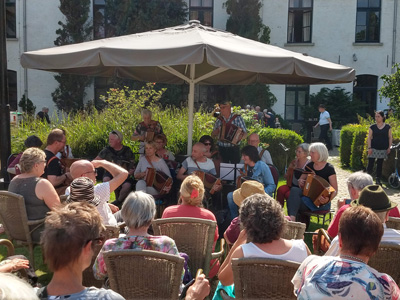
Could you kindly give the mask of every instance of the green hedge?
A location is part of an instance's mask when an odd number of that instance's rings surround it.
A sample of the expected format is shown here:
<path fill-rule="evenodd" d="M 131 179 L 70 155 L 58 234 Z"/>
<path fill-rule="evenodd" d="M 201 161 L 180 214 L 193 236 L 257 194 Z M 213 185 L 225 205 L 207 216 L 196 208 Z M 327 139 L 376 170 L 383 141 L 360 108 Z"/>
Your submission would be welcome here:
<path fill-rule="evenodd" d="M 351 169 L 356 170 L 360 170 L 364 169 L 363 158 L 363 157 L 366 153 L 366 140 L 368 132 L 368 128 L 364 126 L 360 125 L 355 127 L 355 129 L 353 133 L 353 139 L 351 147 L 351 151 L 350 164 Z"/>
<path fill-rule="evenodd" d="M 359 125 L 350 124 L 342 127 L 340 135 L 340 145 L 339 150 L 340 158 L 342 166 L 350 166 L 351 148 L 353 141 L 353 137 L 354 133 Z"/>
<path fill-rule="evenodd" d="M 278 169 L 281 175 L 284 173 L 285 165 L 286 161 L 286 157 L 285 153 L 279 144 L 279 143 L 283 143 L 286 147 L 290 149 L 287 154 L 288 165 L 293 158 L 294 160 L 296 146 L 303 143 L 303 139 L 300 135 L 293 131 L 284 129 L 280 129 L 262 128 L 257 132 L 260 136 L 261 143 L 265 143 L 269 144 L 268 150 L 270 153 L 274 164 Z"/>

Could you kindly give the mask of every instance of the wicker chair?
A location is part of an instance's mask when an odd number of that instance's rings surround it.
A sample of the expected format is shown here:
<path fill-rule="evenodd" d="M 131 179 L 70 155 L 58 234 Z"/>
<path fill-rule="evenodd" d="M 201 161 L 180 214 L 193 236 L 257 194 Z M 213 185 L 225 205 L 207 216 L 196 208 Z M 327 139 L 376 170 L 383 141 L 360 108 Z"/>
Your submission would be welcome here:
<path fill-rule="evenodd" d="M 288 221 L 285 231 L 282 236 L 282 238 L 287 239 L 303 239 L 304 234 L 306 229 L 306 225 L 304 223 L 298 222 Z"/>
<path fill-rule="evenodd" d="M 10 240 L 6 239 L 0 239 L 0 246 L 5 246 L 7 249 L 7 253 L 5 257 L 6 258 L 15 254 L 15 251 L 13 243 Z M 28 279 L 28 276 L 26 271 L 24 270 L 26 269 L 22 269 L 18 271 L 17 271 L 20 277 L 25 278 L 23 279 Z"/>
<path fill-rule="evenodd" d="M 389 216 L 389 220 L 385 222 L 387 223 L 386 224 L 387 228 L 391 228 L 393 229 L 400 230 L 400 218 L 390 217 Z"/>
<path fill-rule="evenodd" d="M 295 262 L 276 259 L 262 258 L 241 258 L 232 260 L 232 266 L 234 278 L 235 291 L 236 299 L 272 299 L 276 300 L 291 299 L 296 299 L 291 281 L 300 264 Z"/>
<path fill-rule="evenodd" d="M 210 270 L 210 262 L 212 259 L 221 258 L 224 252 L 225 239 L 221 239 L 221 251 L 212 254 L 212 246 L 213 246 L 215 230 L 217 225 L 215 221 L 208 220 L 204 219 L 184 217 L 176 218 L 169 218 L 153 220 L 153 229 L 155 235 L 164 235 L 168 236 L 174 240 L 179 251 L 188 254 L 189 258 L 189 269 L 194 270 L 203 269 L 204 274 L 208 275 Z"/>
<path fill-rule="evenodd" d="M 377 253 L 370 258 L 368 265 L 372 267 L 380 272 L 385 273 L 391 276 L 399 286 L 400 284 L 400 268 L 398 264 L 400 260 L 400 245 L 396 243 L 390 242 L 382 242 L 379 246 Z"/>
<path fill-rule="evenodd" d="M 44 219 L 32 221 L 28 220 L 23 196 L 6 191 L 0 191 L 0 221 L 4 226 L 6 234 L 10 240 L 15 242 L 24 246 L 28 246 L 30 261 L 34 268 L 34 246 L 40 243 L 32 241 L 31 232 L 42 224 L 44 223 Z M 29 226 L 35 228 L 31 231 Z"/>
<path fill-rule="evenodd" d="M 93 270 L 93 266 L 96 258 L 101 249 L 102 246 L 95 246 L 97 247 L 93 249 L 93 257 L 91 263 L 91 264 L 88 268 L 84 270 L 83 275 L 83 285 L 88 287 L 93 286 L 100 288 L 103 286 L 103 280 L 98 280 L 94 277 Z M 106 226 L 105 225 L 106 229 L 102 234 L 106 240 L 113 238 L 118 238 L 120 230 L 121 229 L 117 226 Z"/>
<path fill-rule="evenodd" d="M 104 253 L 104 258 L 107 269 L 111 289 L 120 294 L 127 299 L 178 299 L 179 290 L 184 263 L 184 259 L 178 256 L 156 251 L 144 250 L 130 250 L 109 251 Z"/>

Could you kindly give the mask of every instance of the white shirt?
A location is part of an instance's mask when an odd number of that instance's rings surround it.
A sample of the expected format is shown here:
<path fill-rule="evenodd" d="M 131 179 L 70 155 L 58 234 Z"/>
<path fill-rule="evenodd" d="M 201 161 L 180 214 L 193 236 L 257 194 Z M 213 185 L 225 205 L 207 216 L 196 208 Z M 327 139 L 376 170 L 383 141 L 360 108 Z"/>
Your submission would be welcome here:
<path fill-rule="evenodd" d="M 384 233 L 382 237 L 381 242 L 392 242 L 400 244 L 400 231 L 390 228 L 386 228 L 386 224 L 383 224 L 384 228 Z M 332 241 L 330 245 L 330 247 L 326 253 L 325 256 L 338 256 L 339 254 L 340 247 L 339 246 L 339 240 L 337 235 Z"/>
<path fill-rule="evenodd" d="M 324 125 L 329 124 L 328 118 L 329 119 L 330 119 L 330 115 L 328 111 L 323 111 L 325 112 L 320 113 L 319 126 Z"/>
<path fill-rule="evenodd" d="M 268 150 L 265 150 L 261 158 L 261 160 L 267 164 L 273 165 L 273 162 L 270 154 Z M 260 147 L 257 147 L 259 155 L 262 152 L 263 148 L 259 146 Z"/>

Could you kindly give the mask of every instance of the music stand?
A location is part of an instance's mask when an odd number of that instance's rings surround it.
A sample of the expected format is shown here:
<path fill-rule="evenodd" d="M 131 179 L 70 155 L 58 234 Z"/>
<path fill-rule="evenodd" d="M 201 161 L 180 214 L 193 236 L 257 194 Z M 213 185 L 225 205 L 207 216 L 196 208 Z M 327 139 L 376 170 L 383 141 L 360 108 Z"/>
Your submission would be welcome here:
<path fill-rule="evenodd" d="M 223 180 L 231 181 L 236 182 L 236 178 L 241 175 L 239 171 L 239 170 L 243 168 L 244 164 L 239 164 L 221 163 L 220 166 L 220 179 Z"/>

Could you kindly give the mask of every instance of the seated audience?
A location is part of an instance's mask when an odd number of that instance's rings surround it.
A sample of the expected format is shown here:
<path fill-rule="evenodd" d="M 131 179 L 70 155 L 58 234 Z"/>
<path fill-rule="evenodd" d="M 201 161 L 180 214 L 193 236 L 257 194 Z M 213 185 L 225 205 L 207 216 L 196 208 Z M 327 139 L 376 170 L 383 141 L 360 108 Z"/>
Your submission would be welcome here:
<path fill-rule="evenodd" d="M 71 149 L 70 145 L 65 144 L 64 148 L 55 155 L 60 159 L 64 159 L 69 158 L 67 159 L 74 158 L 74 157 L 72 153 L 72 149 Z M 66 132 L 63 128 L 62 130 L 63 132 L 66 137 Z"/>
<path fill-rule="evenodd" d="M 221 285 L 217 289 L 216 294 L 223 284 L 223 286 L 231 286 L 234 282 L 232 267 L 231 263 L 233 258 L 252 257 L 258 257 L 271 258 L 301 262 L 311 253 L 303 240 L 288 240 L 281 238 L 284 229 L 287 222 L 284 216 L 280 205 L 274 199 L 267 195 L 255 194 L 245 199 L 240 209 L 240 219 L 243 229 L 220 269 L 218 276 Z"/>
<path fill-rule="evenodd" d="M 273 162 L 270 154 L 268 150 L 260 146 L 260 139 L 258 134 L 257 133 L 253 133 L 249 135 L 248 140 L 248 144 L 257 148 L 260 158 L 260 160 L 267 164 L 273 165 Z"/>
<path fill-rule="evenodd" d="M 44 219 L 49 211 L 53 209 L 60 204 L 60 200 L 54 187 L 48 180 L 40 177 L 44 171 L 46 163 L 46 157 L 45 152 L 37 148 L 28 148 L 23 153 L 21 157 L 20 164 L 22 173 L 13 178 L 7 191 L 22 195 L 24 198 L 27 216 L 28 220 L 37 220 Z M 44 223 L 42 226 L 34 225 L 30 227 L 32 239 L 36 242 L 40 242 L 40 234 L 43 229 Z"/>
<path fill-rule="evenodd" d="M 243 176 L 250 178 L 259 182 L 263 184 L 265 192 L 271 197 L 274 191 L 275 191 L 276 187 L 272 174 L 268 165 L 262 161 L 260 159 L 257 148 L 253 146 L 249 145 L 244 147 L 241 151 L 242 155 L 242 159 L 245 165 L 242 170 Z M 231 219 L 233 219 L 238 216 L 238 207 L 235 203 L 233 199 L 233 192 L 230 192 L 227 196 Z"/>
<path fill-rule="evenodd" d="M 22 300 L 20 299 L 29 300 L 39 300 L 36 294 L 34 289 L 25 281 L 12 274 L 8 273 L 0 273 L 0 299 L 11 300 Z"/>
<path fill-rule="evenodd" d="M 167 144 L 167 139 L 165 135 L 163 134 L 159 134 L 155 136 L 154 141 L 157 149 L 156 154 L 158 157 L 162 158 L 167 161 L 167 160 L 171 160 L 174 161 L 175 159 L 175 157 L 172 152 L 165 148 Z"/>
<path fill-rule="evenodd" d="M 8 173 L 13 174 L 15 175 L 20 174 L 20 167 L 19 162 L 23 152 L 20 152 L 12 161 L 8 166 L 7 171 Z M 43 144 L 41 140 L 37 136 L 33 135 L 27 138 L 24 142 L 24 144 L 25 148 L 29 148 L 33 147 L 40 148 Z"/>
<path fill-rule="evenodd" d="M 93 287 L 86 288 L 82 284 L 83 271 L 90 266 L 93 254 L 93 246 L 104 243 L 104 238 L 100 233 L 105 229 L 102 224 L 100 215 L 96 209 L 91 205 L 87 203 L 71 203 L 63 207 L 57 208 L 46 217 L 45 226 L 41 239 L 44 260 L 48 267 L 53 273 L 53 277 L 48 285 L 38 291 L 38 295 L 43 299 L 122 299 L 124 298 L 111 290 L 101 289 Z"/>
<path fill-rule="evenodd" d="M 125 199 L 132 189 L 134 181 L 130 175 L 133 175 L 134 171 L 134 155 L 132 151 L 129 147 L 122 144 L 123 136 L 121 132 L 117 130 L 113 130 L 109 135 L 109 145 L 102 149 L 98 155 L 94 160 L 99 160 L 103 159 L 116 164 L 121 167 L 128 171 L 129 175 L 121 185 L 115 189 L 116 200 L 112 203 L 119 207 L 120 207 Z M 113 176 L 107 169 L 103 176 L 103 182 L 107 182 L 112 180 Z"/>
<path fill-rule="evenodd" d="M 166 176 L 171 177 L 170 171 L 165 161 L 161 158 L 156 156 L 156 145 L 154 141 L 150 142 L 145 142 L 145 155 L 141 157 L 134 173 L 135 178 L 139 181 L 136 184 L 136 191 L 142 191 L 152 195 L 158 195 L 159 193 L 155 188 L 151 186 L 147 186 L 146 179 L 147 169 L 150 168 L 163 172 Z M 170 188 L 169 186 L 165 192 L 169 192 Z"/>
<path fill-rule="evenodd" d="M 214 141 L 212 137 L 208 135 L 203 135 L 199 140 L 199 142 L 204 144 L 206 149 L 206 151 L 204 155 L 206 158 L 211 159 L 214 163 L 216 171 L 218 178 L 220 175 L 220 166 L 222 159 L 214 143 Z"/>
<path fill-rule="evenodd" d="M 283 208 L 284 205 L 284 201 L 288 199 L 290 194 L 291 187 L 299 187 L 298 181 L 307 164 L 310 162 L 308 158 L 309 150 L 309 144 L 303 143 L 296 147 L 296 157 L 290 164 L 285 175 L 286 181 L 287 181 L 286 185 L 283 185 L 278 188 L 276 198 Z"/>
<path fill-rule="evenodd" d="M 179 202 L 182 204 L 170 206 L 165 209 L 163 213 L 162 218 L 182 217 L 187 217 L 204 219 L 211 220 L 216 222 L 216 218 L 214 214 L 210 211 L 202 207 L 202 203 L 204 196 L 204 192 L 205 192 L 203 183 L 200 178 L 194 175 L 189 175 L 191 176 L 186 177 L 182 183 L 180 190 L 180 195 Z M 215 261 L 211 261 L 211 266 L 215 265 L 210 271 L 207 277 L 210 278 L 214 277 L 217 273 L 219 268 L 219 262 L 215 263 Z M 213 250 L 214 251 L 216 243 L 218 239 L 218 226 L 215 231 L 214 239 Z"/>
<path fill-rule="evenodd" d="M 309 256 L 301 265 L 292 280 L 294 287 L 294 292 L 298 299 L 399 299 L 400 297 L 400 291 L 396 283 L 389 275 L 381 273 L 367 265 L 370 258 L 376 253 L 383 234 L 383 229 L 381 220 L 370 208 L 360 205 L 361 206 L 348 208 L 343 214 L 340 220 L 339 229 L 339 234 L 340 256 Z"/>
<path fill-rule="evenodd" d="M 307 164 L 305 168 L 307 172 L 312 172 L 326 180 L 335 190 L 329 197 L 320 196 L 318 200 L 323 205 L 316 206 L 310 198 L 303 196 L 303 190 L 307 176 L 307 174 L 303 174 L 298 181 L 300 187 L 293 187 L 291 188 L 289 197 L 287 201 L 288 214 L 292 221 L 301 220 L 308 224 L 309 219 L 302 218 L 300 219 L 302 212 L 311 211 L 329 210 L 331 205 L 331 201 L 336 195 L 338 191 L 338 187 L 336 173 L 334 168 L 331 164 L 327 162 L 329 155 L 328 150 L 324 144 L 319 142 L 317 143 L 312 143 L 309 148 L 310 158 L 311 156 L 311 162 Z"/>
<path fill-rule="evenodd" d="M 109 251 L 127 249 L 140 249 L 158 251 L 175 255 L 180 255 L 174 241 L 170 238 L 166 236 L 155 236 L 148 234 L 148 229 L 156 213 L 156 207 L 154 199 L 151 195 L 140 191 L 130 193 L 123 204 L 121 214 L 129 230 L 128 234 L 124 237 L 107 240 L 99 253 L 93 266 L 94 276 L 99 280 L 107 277 L 107 269 L 104 260 L 103 253 Z"/>
<path fill-rule="evenodd" d="M 233 192 L 233 200 L 239 208 L 245 199 L 255 194 L 265 195 L 264 186 L 259 182 L 252 180 L 247 180 L 242 184 L 240 188 L 239 188 Z M 231 222 L 231 223 L 224 233 L 224 237 L 226 241 L 230 246 L 234 244 L 239 236 L 241 228 L 240 227 L 240 221 L 239 217 L 235 217 Z"/>
<path fill-rule="evenodd" d="M 110 199 L 110 194 L 114 191 L 126 180 L 128 173 L 125 169 L 113 163 L 106 160 L 95 160 L 91 162 L 87 160 L 80 160 L 72 163 L 70 170 L 72 178 L 87 177 L 91 179 L 94 185 L 96 182 L 97 168 L 103 168 L 112 175 L 112 179 L 109 181 L 97 184 L 94 187 L 94 194 L 100 198 L 100 203 L 97 208 L 105 225 L 117 225 L 117 222 L 113 214 L 120 210 L 118 207 L 108 202 Z M 67 187 L 66 193 L 67 195 L 71 192 Z"/>
<path fill-rule="evenodd" d="M 61 129 L 53 129 L 48 136 L 47 141 L 47 145 L 44 151 L 46 155 L 46 166 L 42 177 L 48 179 L 56 189 L 56 190 L 59 195 L 63 195 L 65 193 L 65 189 L 68 187 L 72 180 L 70 173 L 66 171 L 60 160 L 56 155 L 59 152 L 63 149 L 66 143 L 66 137 Z"/>
<path fill-rule="evenodd" d="M 385 223 L 388 219 L 390 210 L 397 206 L 397 204 L 391 201 L 385 192 L 380 185 L 369 185 L 364 188 L 360 193 L 358 200 L 353 200 L 350 205 L 352 207 L 360 206 L 364 206 L 370 208 L 374 212 L 375 212 L 383 225 L 384 231 L 382 241 L 394 242 L 400 244 L 400 231 L 386 227 Z M 334 256 L 339 254 L 339 236 L 336 236 L 333 240 L 328 250 L 325 255 L 332 255 Z M 339 234 L 340 232 L 340 220 L 339 222 Z"/>

